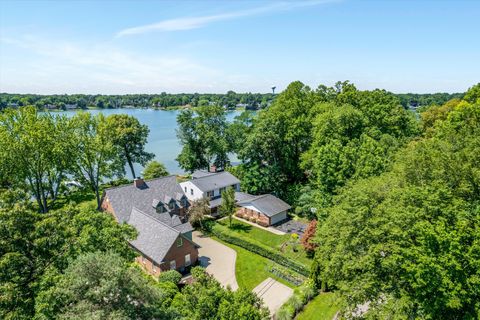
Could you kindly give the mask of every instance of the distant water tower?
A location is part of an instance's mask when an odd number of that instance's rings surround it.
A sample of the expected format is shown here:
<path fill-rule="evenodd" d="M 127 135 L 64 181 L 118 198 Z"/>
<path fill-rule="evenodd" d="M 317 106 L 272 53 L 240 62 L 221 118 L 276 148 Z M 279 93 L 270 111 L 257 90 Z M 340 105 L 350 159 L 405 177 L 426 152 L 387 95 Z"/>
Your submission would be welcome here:
<path fill-rule="evenodd" d="M 276 86 L 272 86 L 271 89 L 272 89 L 272 93 L 275 94 L 275 92 Z"/>

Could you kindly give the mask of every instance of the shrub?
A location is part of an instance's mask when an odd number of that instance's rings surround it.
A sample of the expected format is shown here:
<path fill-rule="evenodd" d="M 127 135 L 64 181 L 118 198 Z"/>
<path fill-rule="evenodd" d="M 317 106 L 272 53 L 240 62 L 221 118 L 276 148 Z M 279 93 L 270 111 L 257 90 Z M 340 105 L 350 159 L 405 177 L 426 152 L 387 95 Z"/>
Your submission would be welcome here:
<path fill-rule="evenodd" d="M 254 243 L 250 241 L 245 240 L 219 230 L 215 230 L 211 233 L 221 240 L 238 246 L 267 258 L 302 275 L 307 276 L 309 275 L 309 271 L 306 266 L 283 255 L 262 244 L 258 243 Z"/>
<path fill-rule="evenodd" d="M 313 281 L 306 281 L 302 286 L 298 288 L 294 291 L 294 295 L 290 297 L 287 301 L 279 310 L 276 315 L 276 319 L 291 320 L 302 310 L 304 306 L 318 294 L 318 290 L 316 290 Z"/>
<path fill-rule="evenodd" d="M 170 271 L 161 272 L 158 279 L 159 282 L 171 282 L 175 284 L 176 284 L 180 281 L 182 277 L 180 273 L 175 270 L 168 270 Z"/>

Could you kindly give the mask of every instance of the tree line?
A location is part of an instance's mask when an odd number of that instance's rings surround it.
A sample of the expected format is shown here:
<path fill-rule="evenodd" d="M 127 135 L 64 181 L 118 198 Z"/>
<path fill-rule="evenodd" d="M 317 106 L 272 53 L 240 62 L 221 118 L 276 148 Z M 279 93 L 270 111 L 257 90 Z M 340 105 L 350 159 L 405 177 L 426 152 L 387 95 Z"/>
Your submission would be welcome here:
<path fill-rule="evenodd" d="M 49 109 L 67 109 L 70 105 L 72 108 L 85 109 L 91 107 L 103 109 L 106 108 L 164 108 L 185 106 L 189 106 L 193 107 L 211 105 L 218 105 L 226 109 L 235 109 L 238 105 L 253 110 L 262 109 L 268 106 L 274 98 L 274 94 L 248 93 L 237 93 L 233 91 L 229 91 L 225 94 L 202 94 L 196 93 L 188 94 L 184 93 L 180 94 L 168 94 L 164 92 L 157 94 L 137 94 L 115 95 L 90 95 L 86 94 L 58 95 L 14 94 L 0 93 L 0 110 L 10 107 L 33 106 L 40 110 Z"/>
<path fill-rule="evenodd" d="M 212 105 L 218 105 L 228 109 L 234 109 L 237 105 L 252 110 L 264 109 L 271 104 L 276 95 L 269 93 L 265 94 L 257 93 L 237 93 L 233 91 L 229 91 L 225 94 L 202 94 L 198 93 L 188 94 L 184 93 L 180 94 L 170 94 L 163 92 L 159 94 L 137 94 L 115 95 L 90 95 L 86 94 L 56 95 L 16 94 L 0 93 L 0 110 L 13 106 L 17 107 L 33 105 L 40 110 L 57 108 L 65 110 L 69 105 L 79 109 L 86 109 L 90 107 L 99 108 L 123 108 L 127 107 L 142 108 L 166 108 L 184 106 L 188 105 L 194 107 Z M 441 105 L 450 100 L 456 98 L 462 99 L 464 93 L 428 93 L 424 94 L 404 93 L 392 94 L 397 97 L 404 108 L 415 107 L 424 107 L 434 105 Z"/>
<path fill-rule="evenodd" d="M 315 256 L 311 276 L 319 288 L 336 291 L 343 298 L 342 312 L 345 316 L 354 315 L 360 305 L 369 305 L 365 318 L 429 318 L 474 319 L 480 314 L 479 268 L 480 202 L 480 84 L 475 85 L 465 93 L 444 102 L 421 109 L 419 115 L 405 108 L 398 96 L 384 90 L 360 91 L 350 82 L 340 82 L 331 87 L 321 85 L 313 89 L 300 82 L 292 82 L 275 100 L 269 108 L 253 114 L 245 112 L 229 124 L 219 110 L 209 107 L 183 111 L 178 115 L 179 129 L 178 135 L 183 146 L 178 161 L 185 170 L 206 169 L 212 163 L 232 172 L 241 179 L 243 191 L 255 194 L 273 193 L 290 203 L 297 214 L 316 221 L 307 244 Z M 240 160 L 240 165 L 231 167 L 227 156 L 234 152 Z"/>
<path fill-rule="evenodd" d="M 148 127 L 139 123 L 136 118 L 126 115 L 111 115 L 106 118 L 103 114 L 93 115 L 82 111 L 69 118 L 65 116 L 39 112 L 33 107 L 24 107 L 19 109 L 8 109 L 0 114 L 0 182 L 3 186 L 28 190 L 35 199 L 41 212 L 47 212 L 55 203 L 66 182 L 73 180 L 79 182 L 95 194 L 98 207 L 101 201 L 101 184 L 107 180 L 122 178 L 126 173 L 125 166 L 129 167 L 132 177 L 136 177 L 133 163 L 145 165 L 155 157 L 144 149 L 149 131 Z M 158 167 L 158 163 L 152 164 Z"/>

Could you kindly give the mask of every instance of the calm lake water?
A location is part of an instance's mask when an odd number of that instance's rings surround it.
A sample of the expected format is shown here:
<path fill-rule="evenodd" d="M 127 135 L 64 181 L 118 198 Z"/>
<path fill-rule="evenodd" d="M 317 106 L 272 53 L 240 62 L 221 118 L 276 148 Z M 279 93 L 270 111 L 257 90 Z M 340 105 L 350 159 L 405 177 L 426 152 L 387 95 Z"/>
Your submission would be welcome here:
<path fill-rule="evenodd" d="M 127 114 L 136 117 L 142 124 L 146 124 L 149 128 L 150 132 L 145 150 L 155 154 L 155 160 L 163 163 L 171 174 L 180 174 L 185 172 L 179 166 L 175 159 L 182 150 L 176 135 L 177 124 L 176 120 L 179 110 L 173 110 L 169 111 L 163 110 L 141 109 L 106 109 L 102 110 L 87 110 L 93 114 L 103 113 L 106 116 L 113 114 Z M 239 115 L 242 111 L 231 111 L 226 113 L 226 117 L 228 121 L 232 121 L 235 116 Z M 78 111 L 64 111 L 55 113 L 64 114 L 68 116 L 72 116 Z M 135 170 L 138 175 L 143 169 L 139 164 L 135 164 Z M 126 175 L 129 179 L 131 174 L 127 167 Z M 233 156 L 232 161 L 236 160 Z"/>

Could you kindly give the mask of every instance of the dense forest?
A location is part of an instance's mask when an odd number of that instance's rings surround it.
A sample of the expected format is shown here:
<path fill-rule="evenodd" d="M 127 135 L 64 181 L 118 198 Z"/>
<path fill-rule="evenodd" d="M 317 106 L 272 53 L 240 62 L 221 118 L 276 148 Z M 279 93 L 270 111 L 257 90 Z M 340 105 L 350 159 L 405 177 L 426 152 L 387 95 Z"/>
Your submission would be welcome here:
<path fill-rule="evenodd" d="M 59 109 L 64 110 L 70 108 L 86 109 L 89 108 L 177 108 L 183 106 L 191 106 L 193 107 L 211 105 L 219 105 L 227 109 L 233 109 L 237 107 L 243 107 L 247 109 L 254 110 L 262 109 L 268 106 L 274 100 L 275 94 L 245 93 L 237 93 L 230 91 L 225 94 L 168 94 L 164 92 L 160 94 L 141 94 L 119 95 L 88 95 L 84 94 L 62 95 L 9 94 L 7 93 L 0 93 L 0 110 L 9 106 L 14 107 L 32 105 L 41 110 L 46 109 Z M 423 107 L 433 105 L 441 105 L 454 98 L 462 98 L 463 94 L 459 93 L 450 93 L 418 94 L 408 93 L 406 94 L 393 94 L 400 100 L 400 104 L 405 108 L 412 108 Z"/>
<path fill-rule="evenodd" d="M 213 164 L 232 172 L 241 179 L 243 191 L 254 194 L 273 193 L 291 204 L 295 215 L 313 221 L 309 243 L 313 260 L 310 277 L 317 289 L 337 293 L 343 317 L 361 316 L 368 319 L 476 319 L 480 314 L 480 83 L 447 101 L 447 95 L 416 113 L 404 107 L 399 96 L 383 90 L 361 91 L 349 82 L 339 82 L 334 87 L 320 86 L 313 89 L 297 81 L 277 95 L 269 107 L 254 113 L 246 111 L 229 124 L 220 104 L 203 104 L 197 108 L 182 110 L 178 116 L 178 137 L 183 148 L 177 159 L 181 167 L 190 172 Z M 201 269 L 193 269 L 194 283 L 183 288 L 176 286 L 176 274 L 167 274 L 158 283 L 147 277 L 131 262 L 134 254 L 126 241 L 136 237 L 135 230 L 96 210 L 105 178 L 123 178 L 128 163 L 134 177 L 133 163 L 147 163 L 153 156 L 144 150 L 148 129 L 132 117 L 121 115 L 104 116 L 79 113 L 72 118 L 52 113 L 40 113 L 35 107 L 9 108 L 0 113 L 0 295 L 0 317 L 7 319 L 263 319 L 269 314 L 252 292 L 225 290 Z M 87 191 L 74 197 L 92 196 L 94 206 L 79 206 L 64 196 L 66 183 L 72 176 L 81 182 Z M 232 167 L 227 156 L 234 152 L 242 162 Z M 286 320 L 294 315 L 287 308 L 283 314 Z"/>

